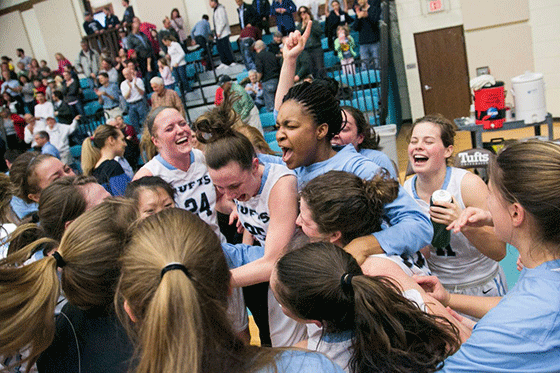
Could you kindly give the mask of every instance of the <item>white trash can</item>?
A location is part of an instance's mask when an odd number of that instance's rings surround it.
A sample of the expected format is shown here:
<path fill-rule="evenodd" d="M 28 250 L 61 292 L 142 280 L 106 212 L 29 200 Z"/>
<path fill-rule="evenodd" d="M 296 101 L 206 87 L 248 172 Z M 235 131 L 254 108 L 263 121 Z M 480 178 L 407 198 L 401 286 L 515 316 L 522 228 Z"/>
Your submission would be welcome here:
<path fill-rule="evenodd" d="M 384 153 L 398 166 L 397 142 L 396 144 L 397 127 L 396 124 L 387 124 L 389 125 L 377 126 L 373 127 L 380 138 L 379 146 Z"/>

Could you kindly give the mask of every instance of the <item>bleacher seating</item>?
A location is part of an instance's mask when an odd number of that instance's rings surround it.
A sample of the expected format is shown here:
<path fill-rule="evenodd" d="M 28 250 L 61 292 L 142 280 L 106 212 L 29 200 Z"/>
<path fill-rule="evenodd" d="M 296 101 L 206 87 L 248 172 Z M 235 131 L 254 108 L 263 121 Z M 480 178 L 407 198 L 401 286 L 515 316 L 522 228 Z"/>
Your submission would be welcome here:
<path fill-rule="evenodd" d="M 321 39 L 322 50 L 323 49 L 325 51 L 329 50 L 328 39 L 329 38 L 325 37 Z"/>
<path fill-rule="evenodd" d="M 274 118 L 274 114 L 272 113 L 262 113 L 264 114 L 259 114 L 261 121 L 261 122 L 263 129 L 274 127 L 276 123 Z"/>
<path fill-rule="evenodd" d="M 236 76 L 237 83 L 240 83 L 243 79 L 247 78 L 249 74 L 247 70 L 243 71 Z"/>
<path fill-rule="evenodd" d="M 340 62 L 334 51 L 325 51 L 324 54 L 324 64 L 325 68 L 328 68 L 333 66 Z"/>
<path fill-rule="evenodd" d="M 269 44 L 273 41 L 273 35 L 271 34 L 265 34 L 263 35 L 262 36 L 262 41 L 266 44 L 268 45 Z"/>
<path fill-rule="evenodd" d="M 81 78 L 79 82 L 82 89 L 89 88 L 89 82 L 87 78 Z"/>
<path fill-rule="evenodd" d="M 86 116 L 91 116 L 95 114 L 100 111 L 103 112 L 103 108 L 101 104 L 97 101 L 91 101 L 84 105 L 84 111 Z"/>
<path fill-rule="evenodd" d="M 99 99 L 98 98 L 98 97 L 94 90 L 89 88 L 86 88 L 82 90 L 83 96 L 83 101 L 86 102 L 87 102 Z"/>

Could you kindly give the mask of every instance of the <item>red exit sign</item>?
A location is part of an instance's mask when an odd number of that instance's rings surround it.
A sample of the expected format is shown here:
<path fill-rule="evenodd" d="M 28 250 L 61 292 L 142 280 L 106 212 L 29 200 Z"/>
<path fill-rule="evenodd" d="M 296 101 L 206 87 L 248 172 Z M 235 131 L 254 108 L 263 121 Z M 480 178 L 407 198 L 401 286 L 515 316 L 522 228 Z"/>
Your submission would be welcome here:
<path fill-rule="evenodd" d="M 428 12 L 431 13 L 438 12 L 444 10 L 443 4 L 442 0 L 429 0 L 428 3 Z"/>

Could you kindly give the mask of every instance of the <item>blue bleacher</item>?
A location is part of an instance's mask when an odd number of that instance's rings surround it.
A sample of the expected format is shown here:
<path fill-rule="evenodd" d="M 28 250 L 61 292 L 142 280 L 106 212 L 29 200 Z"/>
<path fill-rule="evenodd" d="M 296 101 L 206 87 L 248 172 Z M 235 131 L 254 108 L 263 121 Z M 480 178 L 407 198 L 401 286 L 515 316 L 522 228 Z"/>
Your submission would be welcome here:
<path fill-rule="evenodd" d="M 87 78 L 84 78 L 80 79 L 80 87 L 84 89 L 85 88 L 89 88 L 89 82 Z"/>
<path fill-rule="evenodd" d="M 239 51 L 239 43 L 238 45 L 237 41 L 231 41 L 230 44 L 231 44 L 231 48 L 233 52 Z"/>
<path fill-rule="evenodd" d="M 268 112 L 265 106 L 261 107 L 259 110 L 259 114 L 267 113 Z"/>
<path fill-rule="evenodd" d="M 99 99 L 98 98 L 98 97 L 94 90 L 90 89 L 91 88 L 87 88 L 82 90 L 83 94 L 83 101 L 86 102 L 87 102 Z"/>
<path fill-rule="evenodd" d="M 276 140 L 273 141 L 268 143 L 271 148 L 274 152 L 282 153 L 282 151 L 278 144 Z"/>
<path fill-rule="evenodd" d="M 339 63 L 339 60 L 334 51 L 328 51 L 324 52 L 324 67 L 327 68 L 331 67 Z"/>
<path fill-rule="evenodd" d="M 270 131 L 264 132 L 264 137 L 266 142 L 270 144 L 270 143 L 275 141 L 276 139 L 276 130 L 272 130 L 274 131 Z"/>
<path fill-rule="evenodd" d="M 327 50 L 329 50 L 328 42 L 328 38 L 326 37 L 322 38 L 321 41 L 322 49 L 326 51 Z"/>
<path fill-rule="evenodd" d="M 102 111 L 103 109 L 101 105 L 98 101 L 93 101 L 84 105 L 84 111 L 87 117 L 93 115 L 99 111 Z"/>
<path fill-rule="evenodd" d="M 240 83 L 243 79 L 247 78 L 249 73 L 245 70 L 246 71 L 243 71 L 236 76 L 237 83 Z"/>
<path fill-rule="evenodd" d="M 262 41 L 266 44 L 268 45 L 269 44 L 273 41 L 273 35 L 271 34 L 265 34 L 263 35 L 262 36 Z"/>
<path fill-rule="evenodd" d="M 368 84 L 372 84 L 376 83 L 380 81 L 380 70 L 366 70 L 356 74 L 341 74 L 335 71 L 333 74 L 334 79 L 341 83 L 346 84 L 352 87 L 357 86 Z"/>
<path fill-rule="evenodd" d="M 274 127 L 276 123 L 274 118 L 274 114 L 272 113 L 262 113 L 264 114 L 259 114 L 261 121 L 261 122 L 263 129 L 267 128 Z"/>

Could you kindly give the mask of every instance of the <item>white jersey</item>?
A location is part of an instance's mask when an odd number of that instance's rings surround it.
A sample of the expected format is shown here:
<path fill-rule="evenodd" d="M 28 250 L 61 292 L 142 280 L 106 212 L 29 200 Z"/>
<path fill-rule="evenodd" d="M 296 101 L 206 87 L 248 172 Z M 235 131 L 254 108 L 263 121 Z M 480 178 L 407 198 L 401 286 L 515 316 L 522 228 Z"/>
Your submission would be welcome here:
<path fill-rule="evenodd" d="M 296 175 L 284 165 L 267 163 L 263 172 L 260 189 L 256 195 L 247 201 L 243 202 L 235 200 L 240 221 L 245 229 L 264 246 L 270 218 L 268 202 L 271 190 L 279 179 L 287 175 Z"/>
<path fill-rule="evenodd" d="M 176 190 L 175 202 L 177 207 L 185 209 L 196 214 L 214 230 L 220 239 L 222 243 L 226 242 L 225 238 L 221 233 L 218 226 L 217 215 L 215 208 L 217 198 L 215 188 L 210 178 L 203 153 L 197 149 L 193 149 L 190 154 L 191 163 L 189 168 L 186 172 L 176 168 L 163 159 L 159 154 L 142 167 L 148 169 L 153 176 L 159 176 L 171 185 Z"/>
<path fill-rule="evenodd" d="M 446 248 L 437 250 L 431 246 L 431 256 L 427 260 L 430 269 L 434 275 L 436 275 L 444 286 L 451 288 L 461 285 L 471 284 L 475 286 L 479 283 L 489 281 L 495 277 L 499 270 L 499 263 L 489 258 L 483 254 L 475 247 L 470 242 L 462 233 L 451 233 L 450 245 Z M 441 189 L 447 190 L 455 198 L 461 209 L 465 209 L 461 191 L 461 184 L 463 177 L 470 171 L 452 167 L 448 167 L 443 185 Z M 424 213 L 429 216 L 429 204 L 419 197 L 416 190 L 416 183 L 417 175 L 405 181 L 404 186 L 405 190 L 415 199 Z"/>

